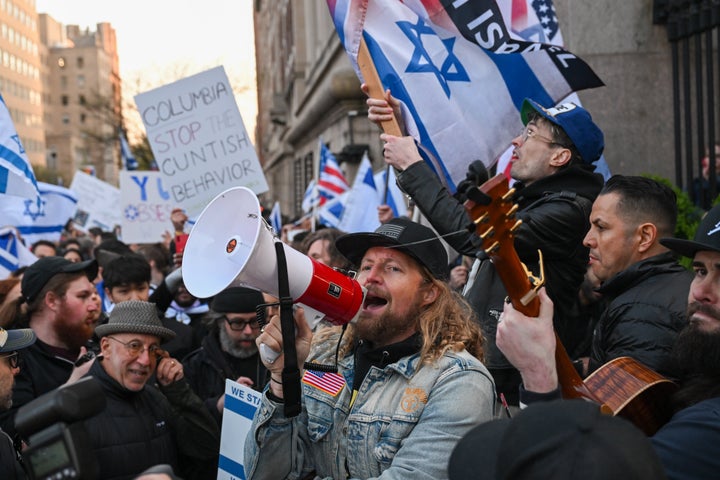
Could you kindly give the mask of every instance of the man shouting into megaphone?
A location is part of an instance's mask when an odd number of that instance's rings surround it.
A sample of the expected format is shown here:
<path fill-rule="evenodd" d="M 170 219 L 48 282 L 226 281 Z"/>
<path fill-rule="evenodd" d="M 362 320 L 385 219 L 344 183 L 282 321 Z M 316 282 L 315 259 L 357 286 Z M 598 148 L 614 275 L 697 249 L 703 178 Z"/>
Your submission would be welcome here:
<path fill-rule="evenodd" d="M 482 336 L 469 305 L 447 286 L 447 255 L 438 238 L 429 228 L 402 218 L 395 218 L 372 233 L 348 234 L 337 239 L 336 246 L 358 269 L 358 282 L 368 291 L 356 321 L 344 327 L 329 327 L 312 334 L 299 307 L 295 313 L 297 361 L 300 366 L 307 360 L 302 380 L 302 411 L 297 417 L 286 417 L 283 410 L 284 391 L 282 381 L 284 355 L 262 359 L 272 377 L 245 444 L 245 465 L 248 479 L 305 478 L 313 474 L 320 478 L 372 478 L 387 472 L 388 478 L 447 479 L 447 461 L 457 441 L 474 426 L 493 417 L 495 395 L 492 377 L 482 363 Z M 255 342 L 278 353 L 283 351 L 279 316 L 273 316 Z"/>

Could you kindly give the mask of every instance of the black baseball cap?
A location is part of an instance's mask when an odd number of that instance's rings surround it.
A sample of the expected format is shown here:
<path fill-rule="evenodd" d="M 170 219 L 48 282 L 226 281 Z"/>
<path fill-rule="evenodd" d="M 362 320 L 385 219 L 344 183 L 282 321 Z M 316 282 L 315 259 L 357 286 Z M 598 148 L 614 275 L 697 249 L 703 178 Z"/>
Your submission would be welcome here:
<path fill-rule="evenodd" d="M 720 252 L 720 205 L 717 205 L 706 213 L 697 229 L 693 240 L 670 238 L 664 238 L 660 239 L 660 243 L 678 254 L 692 258 L 699 251 L 709 251 Z"/>
<path fill-rule="evenodd" d="M 84 272 L 89 280 L 93 281 L 97 275 L 98 271 L 98 263 L 94 260 L 90 260 L 74 263 L 62 257 L 56 256 L 50 256 L 41 258 L 27 268 L 23 276 L 21 286 L 22 295 L 27 302 L 33 301 L 52 277 L 61 273 L 67 273 Z"/>
<path fill-rule="evenodd" d="M 367 250 L 373 247 L 385 247 L 394 248 L 409 255 L 430 271 L 435 278 L 445 281 L 448 277 L 448 259 L 446 250 L 432 229 L 403 217 L 395 217 L 387 223 L 382 225 L 372 233 L 354 233 L 341 236 L 335 242 L 337 249 L 352 263 L 356 266 L 360 264 Z"/>
<path fill-rule="evenodd" d="M 665 479 L 664 470 L 649 440 L 645 434 L 625 419 L 603 414 L 597 404 L 579 399 L 536 403 L 519 412 L 514 418 L 490 421 L 473 428 L 457 444 L 450 457 L 448 472 L 450 480 L 477 478 L 479 472 L 484 472 L 483 478 L 501 480 L 545 480 L 558 479 L 613 480 L 621 478 L 627 480 Z"/>
<path fill-rule="evenodd" d="M 33 344 L 36 340 L 36 336 L 32 329 L 27 328 L 23 329 L 16 329 L 6 330 L 0 327 L 0 353 L 13 352 L 27 347 Z"/>

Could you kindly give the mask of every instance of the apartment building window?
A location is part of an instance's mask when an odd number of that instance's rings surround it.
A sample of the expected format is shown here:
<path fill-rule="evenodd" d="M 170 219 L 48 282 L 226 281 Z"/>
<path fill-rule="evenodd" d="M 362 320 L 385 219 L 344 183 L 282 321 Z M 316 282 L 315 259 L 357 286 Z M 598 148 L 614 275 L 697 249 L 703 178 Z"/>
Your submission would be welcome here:
<path fill-rule="evenodd" d="M 82 68 L 84 67 L 84 58 L 82 57 L 77 57 L 77 67 L 81 69 Z"/>
<path fill-rule="evenodd" d="M 86 99 L 84 95 L 79 95 L 79 104 L 83 106 L 86 105 Z"/>
<path fill-rule="evenodd" d="M 70 117 L 67 115 L 63 115 L 62 122 L 64 124 L 69 124 L 70 122 Z"/>
<path fill-rule="evenodd" d="M 66 65 L 66 62 L 64 57 L 59 57 L 57 61 L 58 66 L 62 69 L 64 69 Z"/>
<path fill-rule="evenodd" d="M 69 99 L 68 95 L 62 95 L 61 98 L 61 103 L 63 106 L 67 106 L 69 103 Z"/>
<path fill-rule="evenodd" d="M 83 124 L 85 123 L 87 117 L 85 113 L 81 113 L 80 116 L 80 123 Z"/>
<path fill-rule="evenodd" d="M 77 78 L 77 86 L 81 88 L 85 86 L 85 76 L 83 75 L 78 75 Z"/>

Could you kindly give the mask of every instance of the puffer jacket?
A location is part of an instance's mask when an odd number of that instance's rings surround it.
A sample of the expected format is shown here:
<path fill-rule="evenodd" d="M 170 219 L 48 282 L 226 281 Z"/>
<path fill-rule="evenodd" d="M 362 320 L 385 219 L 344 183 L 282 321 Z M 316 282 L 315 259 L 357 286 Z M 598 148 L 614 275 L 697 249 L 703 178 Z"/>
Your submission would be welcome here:
<path fill-rule="evenodd" d="M 535 275 L 539 274 L 537 249 L 542 250 L 547 291 L 555 306 L 554 324 L 560 338 L 568 351 L 572 351 L 585 335 L 586 325 L 578 321 L 572 313 L 577 294 L 587 268 L 588 249 L 581 244 L 589 228 L 589 216 L 593 202 L 603 186 L 602 175 L 592 173 L 592 167 L 574 165 L 539 180 L 526 187 L 516 183 L 515 201 L 518 205 L 517 218 L 523 222 L 515 234 L 514 245 L 520 259 Z M 476 258 L 464 295 L 477 313 L 483 333 L 486 339 L 485 362 L 489 369 L 514 369 L 495 345 L 497 320 L 502 310 L 506 291 L 492 264 L 480 248 L 477 235 L 467 232 L 470 221 L 463 205 L 451 196 L 425 162 L 417 162 L 398 175 L 398 185 L 412 197 L 423 214 L 450 245 L 459 252 Z M 517 388 L 510 387 L 504 394 L 516 394 Z"/>
<path fill-rule="evenodd" d="M 629 356 L 665 376 L 673 376 L 670 361 L 670 353 L 677 334 L 686 325 L 686 311 L 689 288 L 693 275 L 678 263 L 672 253 L 666 252 L 636 263 L 606 281 L 599 290 L 610 302 L 600 318 L 593 334 L 589 367 L 590 373 L 614 358 Z"/>
<path fill-rule="evenodd" d="M 100 413 L 84 421 L 100 470 L 99 477 L 106 480 L 135 478 L 141 471 L 158 464 L 169 464 L 186 479 L 192 477 L 183 471 L 182 464 L 214 459 L 219 449 L 219 428 L 184 379 L 162 388 L 162 392 L 151 384 L 136 392 L 126 389 L 106 373 L 100 361 L 96 361 L 88 373 L 100 382 L 105 393 L 108 406 Z"/>

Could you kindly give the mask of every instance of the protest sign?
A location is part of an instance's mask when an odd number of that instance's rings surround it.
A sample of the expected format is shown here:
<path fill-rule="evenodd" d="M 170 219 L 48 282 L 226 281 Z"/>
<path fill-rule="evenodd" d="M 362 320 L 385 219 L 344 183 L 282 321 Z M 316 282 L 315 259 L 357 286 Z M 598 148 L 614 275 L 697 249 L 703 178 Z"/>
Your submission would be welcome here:
<path fill-rule="evenodd" d="M 80 171 L 76 171 L 70 189 L 78 196 L 77 209 L 73 221 L 80 230 L 87 232 L 89 228 L 98 227 L 105 231 L 112 231 L 121 224 L 121 218 L 119 206 L 120 200 L 120 190 L 113 186 L 95 177 Z"/>
<path fill-rule="evenodd" d="M 246 480 L 244 465 L 244 448 L 245 440 L 250 429 L 254 415 L 261 402 L 261 393 L 229 379 L 226 379 L 225 401 L 223 414 L 220 453 L 217 480 Z"/>
<path fill-rule="evenodd" d="M 153 171 L 135 171 L 120 171 L 120 183 L 122 222 L 122 237 L 124 242 L 131 243 L 152 243 L 162 241 L 162 234 L 166 231 L 173 232 L 173 226 L 170 217 L 174 205 L 170 199 L 170 195 L 164 187 L 161 173 Z"/>
<path fill-rule="evenodd" d="M 148 139 L 171 200 L 174 205 L 184 209 L 191 218 L 197 217 L 208 203 L 220 193 L 234 186 L 246 186 L 258 195 L 268 190 L 267 182 L 240 115 L 233 92 L 223 67 L 212 69 L 138 95 L 135 101 L 146 129 Z"/>

